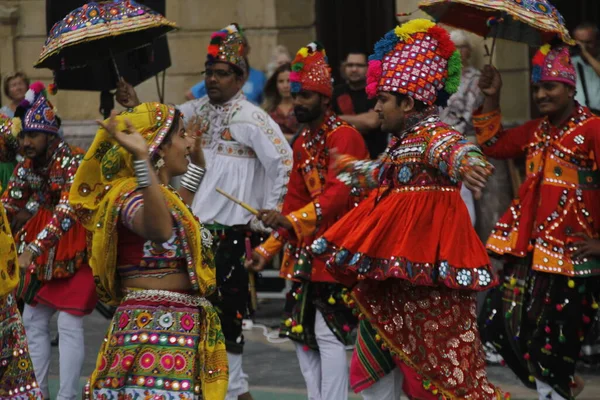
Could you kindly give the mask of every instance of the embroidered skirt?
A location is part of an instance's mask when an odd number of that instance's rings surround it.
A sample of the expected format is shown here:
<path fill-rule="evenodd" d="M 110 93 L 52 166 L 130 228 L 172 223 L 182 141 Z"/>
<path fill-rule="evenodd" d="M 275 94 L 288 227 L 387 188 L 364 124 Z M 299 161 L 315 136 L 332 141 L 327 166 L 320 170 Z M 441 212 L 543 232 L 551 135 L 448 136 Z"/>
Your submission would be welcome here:
<path fill-rule="evenodd" d="M 202 399 L 209 400 L 223 400 L 227 389 L 228 375 L 228 364 L 223 335 L 215 312 L 210 302 L 197 296 L 161 290 L 138 290 L 127 294 L 114 315 L 105 341 L 100 351 L 95 371 L 85 389 L 84 398 L 99 399 L 119 399 L 140 398 L 190 400 Z"/>
<path fill-rule="evenodd" d="M 412 285 L 408 282 L 396 279 L 389 279 L 382 282 L 371 280 L 362 281 L 352 292 L 356 308 L 360 313 L 359 318 L 366 318 L 377 333 L 376 338 L 384 349 L 388 349 L 399 366 L 405 365 L 417 374 L 410 378 L 411 383 L 416 380 L 416 376 L 420 376 L 423 388 L 436 395 L 444 396 L 448 399 L 492 400 L 502 398 L 502 392 L 488 381 L 485 369 L 485 359 L 476 321 L 476 293 L 471 291 L 455 290 L 442 286 L 435 288 Z"/>
<path fill-rule="evenodd" d="M 0 399 L 15 400 L 24 400 L 43 399 L 43 395 L 38 387 L 34 374 L 33 367 L 29 354 L 25 332 L 14 295 L 12 293 L 0 298 Z"/>

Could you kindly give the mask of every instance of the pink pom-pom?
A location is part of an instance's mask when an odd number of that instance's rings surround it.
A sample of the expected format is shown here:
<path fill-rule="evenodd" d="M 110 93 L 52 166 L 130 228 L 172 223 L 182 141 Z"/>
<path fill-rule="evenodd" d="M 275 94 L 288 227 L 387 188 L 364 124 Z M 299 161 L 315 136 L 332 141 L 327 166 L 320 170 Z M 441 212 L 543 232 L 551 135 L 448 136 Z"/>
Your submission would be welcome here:
<path fill-rule="evenodd" d="M 291 82 L 300 82 L 301 80 L 301 75 L 299 72 L 293 71 L 294 72 L 290 72 L 290 74 L 289 78 Z"/>
<path fill-rule="evenodd" d="M 369 84 L 368 84 L 365 89 L 368 96 L 368 98 L 372 98 L 376 97 L 377 93 L 377 82 L 373 82 Z"/>
<path fill-rule="evenodd" d="M 211 40 L 217 38 L 226 38 L 227 36 L 228 35 L 224 32 L 219 31 L 211 34 Z"/>
<path fill-rule="evenodd" d="M 379 60 L 370 60 L 368 64 L 367 79 L 371 78 L 373 81 L 373 79 L 378 81 L 381 76 L 382 72 L 382 62 Z"/>
<path fill-rule="evenodd" d="M 30 89 L 34 91 L 36 94 L 41 92 L 45 89 L 45 85 L 40 81 L 36 81 L 30 85 Z"/>

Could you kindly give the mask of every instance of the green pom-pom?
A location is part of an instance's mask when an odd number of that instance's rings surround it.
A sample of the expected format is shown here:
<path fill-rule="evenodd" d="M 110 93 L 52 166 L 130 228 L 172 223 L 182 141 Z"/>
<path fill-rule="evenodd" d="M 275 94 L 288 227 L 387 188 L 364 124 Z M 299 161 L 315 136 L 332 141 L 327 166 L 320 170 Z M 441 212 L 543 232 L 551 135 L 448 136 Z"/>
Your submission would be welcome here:
<path fill-rule="evenodd" d="M 460 82 L 462 70 L 462 63 L 460 54 L 458 51 L 454 51 L 454 52 L 448 61 L 448 77 L 445 84 L 445 91 L 450 94 L 453 94 L 457 92 L 460 85 Z"/>
<path fill-rule="evenodd" d="M 292 65 L 291 70 L 292 68 L 292 71 L 298 72 L 302 71 L 303 67 L 304 67 L 304 63 L 300 63 L 300 62 Z"/>

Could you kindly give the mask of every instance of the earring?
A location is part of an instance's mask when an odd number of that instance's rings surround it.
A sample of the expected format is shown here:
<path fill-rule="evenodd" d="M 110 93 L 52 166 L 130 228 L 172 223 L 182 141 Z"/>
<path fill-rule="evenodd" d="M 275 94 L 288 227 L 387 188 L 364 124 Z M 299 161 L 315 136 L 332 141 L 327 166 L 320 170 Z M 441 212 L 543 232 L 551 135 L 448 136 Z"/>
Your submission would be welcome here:
<path fill-rule="evenodd" d="M 161 157 L 155 162 L 154 166 L 157 171 L 158 171 L 163 167 L 165 166 L 165 162 L 163 158 Z"/>

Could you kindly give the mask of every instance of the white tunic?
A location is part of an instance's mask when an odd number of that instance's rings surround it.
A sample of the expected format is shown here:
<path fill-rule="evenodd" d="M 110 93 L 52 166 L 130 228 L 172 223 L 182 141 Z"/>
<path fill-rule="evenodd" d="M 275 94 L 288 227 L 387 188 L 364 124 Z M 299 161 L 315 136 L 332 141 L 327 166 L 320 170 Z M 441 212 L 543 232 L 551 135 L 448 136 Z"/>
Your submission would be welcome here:
<path fill-rule="evenodd" d="M 202 143 L 207 166 L 207 171 L 201 186 L 194 198 L 192 209 L 204 224 L 218 223 L 226 226 L 245 225 L 253 220 L 253 214 L 218 193 L 214 189 L 219 188 L 257 209 L 274 209 L 281 210 L 292 166 L 292 151 L 278 125 L 262 110 L 247 100 L 243 94 L 240 93 L 224 105 L 212 105 L 207 96 L 187 102 L 178 107 L 187 119 L 196 116 L 209 119 L 210 124 L 209 131 L 204 135 Z"/>

